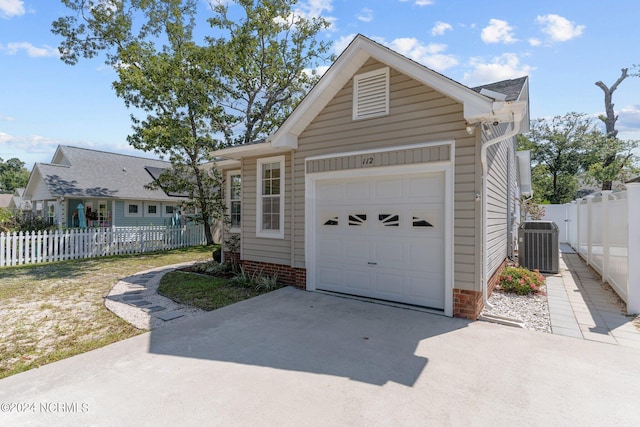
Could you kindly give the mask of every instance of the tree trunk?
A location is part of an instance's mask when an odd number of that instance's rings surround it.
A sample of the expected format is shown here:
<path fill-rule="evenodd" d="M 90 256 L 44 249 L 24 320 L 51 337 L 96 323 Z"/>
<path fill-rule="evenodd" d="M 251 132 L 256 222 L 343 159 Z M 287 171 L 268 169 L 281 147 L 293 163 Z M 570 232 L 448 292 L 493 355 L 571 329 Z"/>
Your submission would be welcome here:
<path fill-rule="evenodd" d="M 604 94 L 605 108 L 606 116 L 601 116 L 600 118 L 605 124 L 607 138 L 616 138 L 618 132 L 615 128 L 615 124 L 618 119 L 618 115 L 615 115 L 614 106 L 612 99 L 612 95 L 619 85 L 628 75 L 628 69 L 624 67 L 621 71 L 621 75 L 613 85 L 609 88 L 601 81 L 596 82 L 595 85 L 599 87 L 603 90 Z M 614 162 L 617 153 L 613 153 L 603 160 L 603 167 L 605 168 Z M 612 181 L 604 181 L 602 184 L 602 190 L 611 190 L 612 186 Z"/>

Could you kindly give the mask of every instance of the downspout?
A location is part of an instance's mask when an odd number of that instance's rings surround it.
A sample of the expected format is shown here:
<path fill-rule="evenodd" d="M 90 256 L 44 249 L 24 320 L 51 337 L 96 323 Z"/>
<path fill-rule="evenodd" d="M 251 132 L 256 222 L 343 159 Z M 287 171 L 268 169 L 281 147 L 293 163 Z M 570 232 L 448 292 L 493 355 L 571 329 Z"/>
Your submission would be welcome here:
<path fill-rule="evenodd" d="M 494 308 L 488 301 L 488 280 L 487 276 L 488 270 L 487 225 L 488 220 L 487 209 L 488 204 L 487 197 L 487 149 L 496 144 L 512 137 L 518 134 L 519 130 L 516 126 L 514 115 L 512 113 L 512 129 L 502 135 L 483 143 L 481 147 L 481 163 L 482 169 L 481 173 L 482 193 L 482 204 L 481 227 L 482 231 L 481 248 L 482 259 L 481 266 L 481 280 L 483 304 L 490 308 Z"/>

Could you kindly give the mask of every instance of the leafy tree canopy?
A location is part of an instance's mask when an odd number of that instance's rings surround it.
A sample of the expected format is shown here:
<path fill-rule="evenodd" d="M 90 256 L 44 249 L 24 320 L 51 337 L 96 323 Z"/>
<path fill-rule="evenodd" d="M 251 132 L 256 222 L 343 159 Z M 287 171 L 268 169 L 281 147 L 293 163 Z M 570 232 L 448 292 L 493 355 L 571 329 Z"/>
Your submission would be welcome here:
<path fill-rule="evenodd" d="M 168 157 L 173 165 L 173 171 L 164 173 L 155 185 L 171 191 L 188 193 L 205 224 L 208 243 L 214 242 L 210 230 L 210 219 L 221 218 L 224 209 L 221 198 L 222 178 L 215 168 L 208 172 L 201 166 L 211 160 L 211 153 L 222 146 L 251 142 L 272 132 L 295 106 L 316 77 L 304 71 L 317 63 L 328 50 L 328 44 L 314 41 L 316 34 L 328 25 L 324 19 L 295 16 L 291 9 L 296 0 L 240 0 L 229 6 L 218 3 L 212 6 L 211 33 L 199 41 L 194 36 L 200 0 L 61 0 L 75 14 L 59 18 L 53 24 L 52 31 L 64 38 L 59 48 L 62 60 L 73 65 L 81 58 L 92 58 L 104 53 L 108 64 L 116 71 L 117 79 L 113 84 L 116 94 L 127 104 L 143 114 L 132 114 L 133 132 L 127 139 L 134 147 Z M 231 6 L 239 17 L 229 18 Z"/>
<path fill-rule="evenodd" d="M 0 157 L 0 193 L 13 193 L 18 188 L 22 188 L 26 186 L 29 178 L 29 172 L 25 167 L 25 163 L 16 158 L 8 159 L 6 162 Z"/>
<path fill-rule="evenodd" d="M 575 198 L 578 187 L 578 174 L 585 172 L 587 168 L 587 149 L 598 132 L 593 125 L 591 120 L 584 115 L 575 112 L 547 119 L 539 119 L 532 122 L 531 131 L 518 139 L 519 149 L 530 149 L 532 154 L 532 178 L 534 190 L 535 201 L 557 204 L 569 202 Z"/>

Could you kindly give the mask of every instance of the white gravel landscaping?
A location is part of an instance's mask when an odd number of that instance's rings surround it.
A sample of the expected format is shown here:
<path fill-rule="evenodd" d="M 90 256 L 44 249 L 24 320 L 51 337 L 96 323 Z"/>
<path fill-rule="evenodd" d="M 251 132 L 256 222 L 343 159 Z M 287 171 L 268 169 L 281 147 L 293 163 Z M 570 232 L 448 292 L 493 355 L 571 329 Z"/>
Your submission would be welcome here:
<path fill-rule="evenodd" d="M 546 294 L 542 293 L 534 295 L 518 295 L 504 292 L 496 288 L 489 298 L 489 302 L 494 308 L 485 307 L 481 314 L 485 316 L 496 316 L 513 320 L 522 323 L 526 329 L 551 333 L 551 326 L 547 298 Z M 546 284 L 541 290 L 546 292 Z"/>

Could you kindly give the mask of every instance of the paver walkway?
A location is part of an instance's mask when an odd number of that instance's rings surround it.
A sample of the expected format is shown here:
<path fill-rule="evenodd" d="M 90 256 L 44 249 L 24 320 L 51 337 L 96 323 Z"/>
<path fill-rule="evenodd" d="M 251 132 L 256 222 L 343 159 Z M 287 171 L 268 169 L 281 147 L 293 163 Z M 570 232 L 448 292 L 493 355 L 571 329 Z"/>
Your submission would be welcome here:
<path fill-rule="evenodd" d="M 613 344 L 623 345 L 640 349 L 640 333 L 631 322 L 631 317 L 626 316 L 618 300 L 617 296 L 607 292 L 600 284 L 600 280 L 576 253 L 568 245 L 562 244 L 560 250 L 560 274 L 548 276 L 546 281 L 552 333 L 554 334 Z"/>

